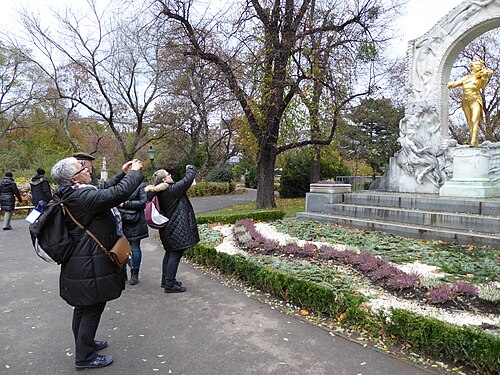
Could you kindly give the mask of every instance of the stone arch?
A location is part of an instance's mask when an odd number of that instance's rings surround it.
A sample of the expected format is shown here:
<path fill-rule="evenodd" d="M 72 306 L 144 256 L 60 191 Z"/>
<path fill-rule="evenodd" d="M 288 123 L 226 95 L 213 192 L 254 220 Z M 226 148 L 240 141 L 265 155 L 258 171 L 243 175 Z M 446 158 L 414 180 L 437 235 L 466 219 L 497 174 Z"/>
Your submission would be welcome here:
<path fill-rule="evenodd" d="M 440 20 L 437 24 L 421 37 L 409 42 L 406 59 L 406 86 L 405 116 L 400 123 L 400 142 L 402 149 L 391 160 L 388 171 L 382 180 L 380 188 L 391 191 L 419 193 L 439 193 L 439 188 L 447 178 L 447 170 L 450 169 L 451 158 L 447 150 L 456 143 L 448 135 L 448 102 L 449 92 L 446 85 L 449 80 L 453 64 L 460 53 L 471 41 L 490 30 L 500 27 L 500 0 L 467 0 L 454 8 Z"/>
<path fill-rule="evenodd" d="M 443 57 L 440 68 L 441 74 L 439 78 L 439 83 L 441 90 L 439 97 L 441 103 L 438 103 L 438 108 L 440 108 L 440 115 L 441 123 L 443 124 L 447 135 L 448 127 L 448 103 L 449 93 L 446 86 L 448 81 L 450 80 L 450 75 L 453 64 L 459 55 L 469 43 L 478 37 L 496 28 L 500 27 L 500 5 L 497 6 L 498 13 L 491 18 L 472 26 L 469 30 L 465 31 L 455 42 L 450 45 Z M 491 46 L 491 48 L 498 48 L 498 46 Z"/>

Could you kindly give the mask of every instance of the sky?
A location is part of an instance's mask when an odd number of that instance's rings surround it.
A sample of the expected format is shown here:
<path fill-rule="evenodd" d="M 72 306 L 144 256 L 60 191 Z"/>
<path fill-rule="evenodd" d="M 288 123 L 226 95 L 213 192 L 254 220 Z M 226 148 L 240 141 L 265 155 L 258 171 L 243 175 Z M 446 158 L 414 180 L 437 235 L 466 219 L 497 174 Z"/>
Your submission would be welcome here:
<path fill-rule="evenodd" d="M 396 28 L 400 30 L 400 32 L 394 41 L 392 49 L 395 56 L 405 56 L 408 41 L 419 37 L 433 27 L 437 21 L 443 17 L 448 12 L 464 0 L 408 0 L 407 4 L 404 8 L 404 14 L 397 22 Z M 0 0 L 0 28 L 4 31 L 9 30 L 16 27 L 13 21 L 16 17 L 16 10 L 20 7 L 27 6 L 34 9 L 47 7 L 54 8 L 61 7 L 69 2 L 66 0 Z M 85 0 L 71 0 L 74 5 Z"/>
<path fill-rule="evenodd" d="M 421 36 L 434 26 L 437 22 L 456 6 L 463 2 L 463 0 L 408 0 L 407 6 L 405 6 L 405 14 L 397 21 L 398 25 L 397 29 L 401 30 L 401 35 L 394 40 L 393 47 L 395 54 L 403 57 L 406 53 L 408 42 Z"/>

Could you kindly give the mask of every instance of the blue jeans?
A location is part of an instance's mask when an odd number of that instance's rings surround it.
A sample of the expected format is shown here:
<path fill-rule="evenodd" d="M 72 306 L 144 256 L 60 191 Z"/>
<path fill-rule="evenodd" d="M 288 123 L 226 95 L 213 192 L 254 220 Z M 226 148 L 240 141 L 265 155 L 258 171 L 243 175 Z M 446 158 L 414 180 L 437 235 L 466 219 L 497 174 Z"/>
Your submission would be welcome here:
<path fill-rule="evenodd" d="M 142 254 L 140 246 L 140 239 L 136 239 L 138 240 L 129 240 L 129 242 L 131 246 L 131 261 L 130 266 L 131 270 L 139 270 L 141 264 Z"/>

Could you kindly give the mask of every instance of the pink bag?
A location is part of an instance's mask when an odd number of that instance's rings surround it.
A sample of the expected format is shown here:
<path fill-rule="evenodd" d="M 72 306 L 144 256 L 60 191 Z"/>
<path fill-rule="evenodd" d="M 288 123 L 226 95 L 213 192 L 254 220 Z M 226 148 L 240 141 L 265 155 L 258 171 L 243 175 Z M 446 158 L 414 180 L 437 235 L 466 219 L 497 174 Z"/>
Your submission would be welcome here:
<path fill-rule="evenodd" d="M 151 201 L 146 202 L 145 215 L 145 220 L 148 226 L 154 229 L 160 229 L 165 227 L 168 223 L 169 219 L 161 214 L 159 211 L 159 204 L 157 196 L 154 196 Z"/>

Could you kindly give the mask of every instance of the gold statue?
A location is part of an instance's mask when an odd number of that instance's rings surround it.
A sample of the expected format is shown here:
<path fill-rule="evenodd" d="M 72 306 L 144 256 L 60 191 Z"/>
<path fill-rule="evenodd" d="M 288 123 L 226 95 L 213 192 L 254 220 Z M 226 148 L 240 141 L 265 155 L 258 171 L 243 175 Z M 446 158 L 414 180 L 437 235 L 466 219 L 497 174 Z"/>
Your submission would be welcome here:
<path fill-rule="evenodd" d="M 485 88 L 488 80 L 488 76 L 493 74 L 492 70 L 486 68 L 483 61 L 478 58 L 474 58 L 470 64 L 471 73 L 459 80 L 454 82 L 449 82 L 447 86 L 449 88 L 454 88 L 459 86 L 463 86 L 463 98 L 461 104 L 469 127 L 470 139 L 470 145 L 474 147 L 479 146 L 478 137 L 479 126 L 483 118 L 483 103 L 480 90 Z"/>

